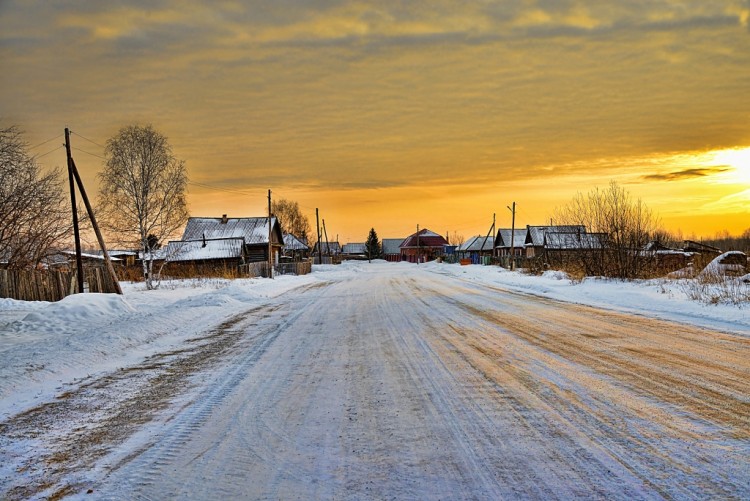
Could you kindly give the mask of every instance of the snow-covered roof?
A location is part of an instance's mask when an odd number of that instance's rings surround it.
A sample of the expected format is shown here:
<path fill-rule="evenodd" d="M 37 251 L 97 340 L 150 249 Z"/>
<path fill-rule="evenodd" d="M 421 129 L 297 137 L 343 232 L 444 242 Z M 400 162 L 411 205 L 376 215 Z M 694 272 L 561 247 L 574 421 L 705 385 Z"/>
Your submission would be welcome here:
<path fill-rule="evenodd" d="M 470 238 L 462 244 L 456 249 L 459 252 L 470 252 L 489 251 L 493 250 L 494 244 L 492 236 L 482 235 L 478 235 Z"/>
<path fill-rule="evenodd" d="M 748 266 L 748 258 L 746 254 L 740 251 L 728 251 L 716 257 L 701 271 L 700 275 L 704 276 L 709 275 L 732 275 L 737 276 L 745 274 Z"/>
<path fill-rule="evenodd" d="M 244 243 L 244 237 L 234 238 L 218 239 L 170 241 L 164 251 L 169 261 L 173 262 L 188 261 L 194 261 L 238 258 L 242 256 L 242 251 Z"/>
<path fill-rule="evenodd" d="M 181 240 L 186 241 L 208 239 L 212 240 L 234 238 L 244 238 L 246 245 L 268 244 L 269 230 L 269 219 L 265 217 L 227 218 L 220 217 L 216 218 L 190 217 Z M 271 217 L 272 225 L 278 226 L 276 218 Z"/>
<path fill-rule="evenodd" d="M 366 254 L 366 250 L 365 243 L 348 243 L 343 245 L 342 252 L 343 254 L 354 255 L 361 255 Z"/>
<path fill-rule="evenodd" d="M 309 247 L 292 234 L 288 233 L 284 235 L 284 244 L 285 250 L 294 251 L 304 251 L 309 250 Z"/>
<path fill-rule="evenodd" d="M 97 254 L 81 252 L 81 257 L 84 259 L 97 260 L 104 261 L 104 258 L 102 254 Z M 59 253 L 69 256 L 76 257 L 76 251 L 72 250 L 64 250 Z M 111 261 L 122 261 L 118 258 L 110 257 Z"/>
<path fill-rule="evenodd" d="M 515 247 L 523 247 L 526 236 L 527 229 L 523 228 L 524 229 L 499 229 L 495 241 L 495 247 L 500 248 L 510 248 L 512 242 Z"/>
<path fill-rule="evenodd" d="M 381 239 L 382 253 L 386 255 L 400 254 L 400 244 L 404 241 L 403 237 L 398 239 Z"/>
<path fill-rule="evenodd" d="M 544 240 L 544 246 L 546 249 L 557 250 L 594 249 L 600 249 L 604 247 L 606 242 L 606 235 L 601 233 L 555 232 L 545 233 Z"/>
<path fill-rule="evenodd" d="M 545 235 L 552 233 L 586 233 L 586 228 L 582 225 L 552 225 L 548 226 L 527 226 L 527 229 L 524 242 L 525 245 L 538 246 L 543 246 Z"/>
<path fill-rule="evenodd" d="M 324 255 L 329 254 L 336 255 L 341 253 L 341 246 L 338 241 L 330 241 L 328 242 L 324 241 L 319 242 L 321 248 Z M 318 253 L 317 252 L 318 244 L 316 243 L 314 247 L 314 252 Z"/>

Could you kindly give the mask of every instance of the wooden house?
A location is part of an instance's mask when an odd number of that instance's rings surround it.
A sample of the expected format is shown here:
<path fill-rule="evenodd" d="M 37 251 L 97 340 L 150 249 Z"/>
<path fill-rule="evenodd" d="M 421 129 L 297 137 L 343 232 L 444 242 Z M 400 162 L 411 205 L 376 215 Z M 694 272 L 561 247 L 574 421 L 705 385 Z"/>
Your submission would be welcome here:
<path fill-rule="evenodd" d="M 342 253 L 342 247 L 338 241 L 322 241 L 316 243 L 313 249 L 313 255 L 318 256 L 329 256 L 333 257 L 338 256 Z"/>
<path fill-rule="evenodd" d="M 494 242 L 494 255 L 499 258 L 501 266 L 512 269 L 515 269 L 522 266 L 522 262 L 525 256 L 524 242 L 526 237 L 527 229 L 523 228 L 519 229 L 514 229 L 510 228 L 504 229 L 500 228 L 497 233 Z M 513 256 L 514 263 L 511 263 L 511 256 Z"/>
<path fill-rule="evenodd" d="M 473 264 L 481 264 L 494 255 L 494 240 L 493 236 L 482 235 L 478 235 L 470 238 L 456 248 L 456 253 L 461 260 L 469 260 Z"/>
<path fill-rule="evenodd" d="M 180 241 L 207 241 L 230 240 L 224 244 L 227 249 L 236 245 L 236 239 L 243 239 L 243 254 L 245 262 L 267 262 L 269 258 L 269 234 L 271 239 L 270 246 L 274 263 L 278 263 L 284 240 L 278 220 L 273 216 L 270 220 L 271 229 L 269 233 L 269 217 L 261 217 L 229 218 L 225 214 L 220 218 L 190 217 Z"/>
<path fill-rule="evenodd" d="M 545 245 L 545 239 L 546 235 L 556 233 L 581 234 L 587 233 L 584 225 L 534 226 L 527 225 L 526 232 L 523 245 L 525 250 L 525 256 L 529 259 L 537 257 L 542 257 Z"/>
<path fill-rule="evenodd" d="M 168 261 L 168 274 L 179 274 L 180 269 L 189 269 L 191 274 L 214 274 L 221 272 L 232 274 L 238 270 L 239 266 L 246 263 L 247 258 L 245 241 L 243 237 L 227 238 L 171 241 L 162 249 L 161 256 Z"/>
<path fill-rule="evenodd" d="M 365 243 L 346 243 L 342 248 L 341 253 L 343 259 L 360 259 L 367 258 L 367 254 L 366 247 Z"/>
<path fill-rule="evenodd" d="M 309 258 L 310 254 L 310 247 L 292 234 L 288 233 L 283 236 L 284 243 L 283 256 L 281 257 L 294 262 L 298 262 Z"/>
<path fill-rule="evenodd" d="M 399 247 L 402 260 L 413 262 L 424 262 L 433 260 L 443 255 L 445 246 L 449 245 L 446 239 L 442 236 L 427 229 L 423 229 L 406 238 Z"/>

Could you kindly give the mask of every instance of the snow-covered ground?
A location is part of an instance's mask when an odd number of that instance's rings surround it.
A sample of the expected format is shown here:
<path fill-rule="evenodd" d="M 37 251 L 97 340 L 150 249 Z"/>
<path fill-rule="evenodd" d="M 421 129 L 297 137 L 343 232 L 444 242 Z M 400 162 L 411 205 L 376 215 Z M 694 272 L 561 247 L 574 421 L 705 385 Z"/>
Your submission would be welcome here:
<path fill-rule="evenodd" d="M 593 278 L 578 282 L 569 281 L 562 273 L 550 272 L 541 277 L 512 272 L 496 267 L 440 264 L 372 263 L 347 262 L 340 266 L 315 266 L 312 274 L 305 276 L 280 276 L 273 280 L 255 279 L 229 281 L 220 279 L 211 279 L 165 282 L 158 291 L 145 291 L 143 284 L 123 283 L 124 296 L 93 294 L 71 296 L 57 303 L 33 302 L 0 299 L 0 419 L 53 396 L 62 384 L 103 371 L 123 366 L 175 345 L 253 305 L 262 305 L 291 289 L 331 279 L 342 280 L 366 266 L 415 267 L 484 284 L 512 289 L 555 299 L 750 335 L 750 306 L 743 308 L 732 305 L 705 305 L 689 299 L 675 281 L 658 280 L 627 282 Z"/>
<path fill-rule="evenodd" d="M 302 277 L 282 276 L 275 279 L 177 281 L 164 283 L 159 291 L 144 291 L 142 284 L 124 284 L 124 296 L 92 294 L 72 296 L 57 303 L 34 303 L 0 299 L 0 424 L 27 410 L 55 400 L 63 393 L 74 390 L 82 384 L 164 353 L 174 353 L 218 326 L 244 312 L 266 309 L 270 312 L 288 294 L 338 284 L 345 292 L 347 283 L 365 274 L 370 277 L 387 276 L 391 281 L 414 275 L 417 285 L 421 277 L 434 275 L 446 283 L 464 284 L 487 305 L 494 305 L 492 298 L 508 290 L 545 298 L 685 324 L 750 338 L 750 309 L 727 305 L 704 305 L 688 299 L 679 286 L 672 282 L 658 281 L 624 282 L 596 279 L 575 283 L 556 273 L 535 277 L 494 267 L 452 265 L 436 263 L 423 264 L 350 262 L 339 266 L 314 266 L 312 274 Z M 11 483 L 18 470 L 25 453 L 19 449 L 4 451 L 6 463 L 0 467 L 0 493 L 4 492 L 3 484 Z M 623 470 L 618 478 L 627 493 L 648 493 Z M 371 317 L 375 329 L 386 328 L 393 319 Z M 327 376 L 344 378 L 344 366 L 327 370 Z M 364 398 L 360 395 L 327 395 L 333 401 Z M 416 353 L 425 349 L 421 341 L 408 338 Z M 750 481 L 746 466 L 729 460 L 732 468 L 745 469 L 745 482 Z M 337 493 L 320 487 L 315 498 Z M 452 293 L 462 290 L 434 284 L 437 289 Z M 566 492 L 575 494 L 575 487 L 561 481 Z M 0 443 L 5 447 L 21 447 L 17 441 Z M 557 386 L 565 384 L 558 373 L 553 378 Z M 603 455 L 601 467 L 614 468 Z M 679 494 L 684 491 L 665 489 L 662 494 Z M 412 319 L 402 316 L 401 321 L 410 326 Z M 675 452 L 682 454 L 685 450 L 675 445 Z M 706 450 L 704 460 L 714 453 Z M 426 366 L 419 370 L 437 370 Z M 541 372 L 552 370 L 539 366 Z M 464 412 L 450 407 L 451 412 Z M 279 392 L 288 388 L 279 385 Z M 491 420 L 481 426 L 491 426 Z"/>

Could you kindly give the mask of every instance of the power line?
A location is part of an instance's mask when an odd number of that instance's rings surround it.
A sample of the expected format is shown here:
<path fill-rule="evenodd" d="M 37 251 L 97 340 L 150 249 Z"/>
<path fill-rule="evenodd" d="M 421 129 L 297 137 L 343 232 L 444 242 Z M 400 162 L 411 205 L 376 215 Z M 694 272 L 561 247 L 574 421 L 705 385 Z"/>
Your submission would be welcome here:
<path fill-rule="evenodd" d="M 106 149 L 106 147 L 76 132 L 71 130 L 70 132 L 75 135 L 89 142 L 102 148 L 102 149 Z"/>
<path fill-rule="evenodd" d="M 84 153 L 85 153 L 94 157 L 101 158 L 99 159 L 106 160 L 103 156 L 89 152 L 85 150 L 75 147 L 71 147 L 71 149 Z"/>
<path fill-rule="evenodd" d="M 63 134 L 58 134 L 58 135 L 40 143 L 36 145 L 29 148 L 30 149 L 35 149 L 54 140 L 59 139 L 62 135 Z"/>
<path fill-rule="evenodd" d="M 50 154 L 64 147 L 63 145 L 59 145 L 53 149 L 43 154 L 32 157 L 35 159 L 38 159 Z"/>

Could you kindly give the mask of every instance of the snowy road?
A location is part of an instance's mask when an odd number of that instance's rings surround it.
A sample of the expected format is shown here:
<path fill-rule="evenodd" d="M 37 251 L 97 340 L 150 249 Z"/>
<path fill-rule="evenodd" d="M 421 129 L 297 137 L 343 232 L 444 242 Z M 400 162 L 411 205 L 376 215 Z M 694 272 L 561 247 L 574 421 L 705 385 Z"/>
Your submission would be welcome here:
<path fill-rule="evenodd" d="M 61 494 L 101 499 L 333 499 L 671 498 L 750 497 L 750 404 L 747 383 L 750 372 L 750 340 L 746 337 L 540 298 L 466 281 L 413 267 L 363 267 L 356 275 L 289 292 L 270 303 L 226 322 L 186 353 L 165 353 L 158 365 L 162 379 L 148 378 L 149 402 L 143 402 L 144 382 L 133 383 L 146 368 L 98 384 L 106 392 L 122 387 L 141 396 L 118 400 L 105 410 L 97 427 L 103 438 L 120 446 L 103 453 L 84 452 L 75 460 L 60 460 L 63 472 L 56 481 L 70 484 Z M 138 405 L 161 409 L 128 427 L 121 422 L 123 412 L 138 415 Z"/>

